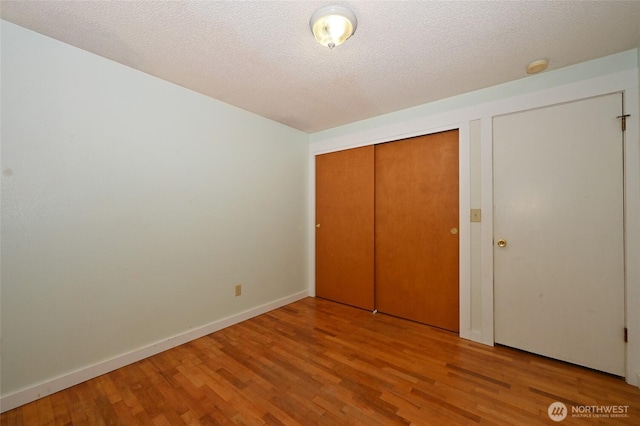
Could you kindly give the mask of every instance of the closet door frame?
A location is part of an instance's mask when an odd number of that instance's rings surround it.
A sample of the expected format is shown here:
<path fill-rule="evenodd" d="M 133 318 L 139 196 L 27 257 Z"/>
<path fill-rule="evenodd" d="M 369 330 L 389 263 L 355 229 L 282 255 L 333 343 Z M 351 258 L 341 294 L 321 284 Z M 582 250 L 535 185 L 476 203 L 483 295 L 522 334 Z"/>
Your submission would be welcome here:
<path fill-rule="evenodd" d="M 414 132 L 391 135 L 388 137 L 366 142 L 359 143 L 341 144 L 339 140 L 331 147 L 319 150 L 310 149 L 309 174 L 310 190 L 309 199 L 310 223 L 308 228 L 310 237 L 309 248 L 310 267 L 308 273 L 310 296 L 315 297 L 315 195 L 315 156 L 332 152 L 389 142 L 413 137 L 422 136 L 453 130 L 459 130 L 458 151 L 459 211 L 459 317 L 460 337 L 480 342 L 480 334 L 474 335 L 471 329 L 471 253 L 470 222 L 469 218 L 470 206 L 470 163 L 469 122 L 461 122 L 436 127 L 426 128 Z M 493 344 L 493 335 L 491 335 L 491 342 L 486 344 Z"/>

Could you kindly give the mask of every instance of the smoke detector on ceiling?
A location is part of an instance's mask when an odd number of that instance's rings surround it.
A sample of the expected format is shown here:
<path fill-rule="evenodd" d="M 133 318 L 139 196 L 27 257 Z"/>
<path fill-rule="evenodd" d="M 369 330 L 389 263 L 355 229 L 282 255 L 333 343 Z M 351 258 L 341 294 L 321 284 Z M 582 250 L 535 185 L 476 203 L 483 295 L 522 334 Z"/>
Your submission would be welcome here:
<path fill-rule="evenodd" d="M 548 60 L 546 59 L 540 59 L 532 62 L 527 66 L 526 71 L 529 74 L 535 74 L 543 71 L 547 69 L 548 65 Z"/>

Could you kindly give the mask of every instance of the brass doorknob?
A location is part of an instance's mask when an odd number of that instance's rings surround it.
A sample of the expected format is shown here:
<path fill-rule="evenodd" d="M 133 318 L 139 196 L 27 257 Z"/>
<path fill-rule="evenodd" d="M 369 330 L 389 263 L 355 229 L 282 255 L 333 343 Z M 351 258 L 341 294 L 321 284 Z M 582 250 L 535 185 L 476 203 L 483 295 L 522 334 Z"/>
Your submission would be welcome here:
<path fill-rule="evenodd" d="M 500 247 L 505 247 L 507 245 L 507 241 L 503 239 L 499 239 L 497 242 L 497 245 Z"/>
<path fill-rule="evenodd" d="M 320 224 L 316 224 L 316 227 L 319 228 L 320 226 Z"/>

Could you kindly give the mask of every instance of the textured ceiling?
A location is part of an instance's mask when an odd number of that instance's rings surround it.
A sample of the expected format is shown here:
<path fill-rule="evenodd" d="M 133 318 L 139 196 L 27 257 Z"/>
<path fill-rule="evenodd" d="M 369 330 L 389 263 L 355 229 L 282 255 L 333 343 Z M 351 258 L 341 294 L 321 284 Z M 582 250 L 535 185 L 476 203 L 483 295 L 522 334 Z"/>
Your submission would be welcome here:
<path fill-rule="evenodd" d="M 539 58 L 548 58 L 552 70 L 640 46 L 640 1 L 598 1 L 594 2 L 530 1 L 464 1 L 227 1 L 132 1 L 47 1 L 2 1 L 0 15 L 3 19 L 217 99 L 310 133 L 525 77 L 526 63 Z M 350 8 L 359 19 L 356 35 L 332 51 L 317 44 L 309 29 L 309 18 L 320 6 L 336 3 Z"/>

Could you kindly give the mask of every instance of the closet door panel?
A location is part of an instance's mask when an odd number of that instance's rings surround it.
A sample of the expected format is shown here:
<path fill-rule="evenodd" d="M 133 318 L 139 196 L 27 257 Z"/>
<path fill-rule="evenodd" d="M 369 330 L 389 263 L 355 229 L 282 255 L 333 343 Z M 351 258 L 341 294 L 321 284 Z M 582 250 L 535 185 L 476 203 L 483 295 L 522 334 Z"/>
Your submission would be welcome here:
<path fill-rule="evenodd" d="M 457 332 L 459 331 L 459 252 L 458 223 L 459 217 L 458 130 L 445 132 L 377 145 L 375 156 L 375 308 L 382 312 Z"/>
<path fill-rule="evenodd" d="M 369 310 L 374 310 L 374 146 L 369 146 L 316 156 L 316 296 Z"/>

